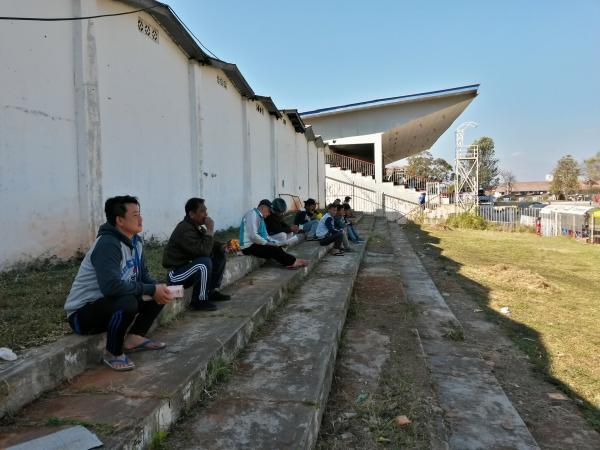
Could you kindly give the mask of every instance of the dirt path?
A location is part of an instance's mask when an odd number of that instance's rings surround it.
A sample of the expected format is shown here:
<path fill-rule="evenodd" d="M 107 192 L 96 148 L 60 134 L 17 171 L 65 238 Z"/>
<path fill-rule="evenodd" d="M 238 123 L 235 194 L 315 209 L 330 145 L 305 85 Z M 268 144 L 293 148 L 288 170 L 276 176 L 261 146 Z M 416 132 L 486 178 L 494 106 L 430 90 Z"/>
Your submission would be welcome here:
<path fill-rule="evenodd" d="M 448 260 L 440 256 L 439 251 L 428 244 L 427 235 L 407 226 L 405 230 L 415 250 L 455 315 L 462 324 L 465 331 L 465 341 L 476 347 L 483 357 L 493 368 L 493 372 L 539 445 L 542 449 L 600 449 L 600 436 L 585 422 L 577 408 L 575 402 L 565 396 L 539 372 L 524 353 L 520 351 L 497 323 L 486 320 L 472 296 L 478 295 L 476 286 L 455 272 Z"/>
<path fill-rule="evenodd" d="M 348 317 L 336 366 L 333 384 L 323 419 L 317 449 L 332 449 L 416 448 L 420 449 L 443 448 L 445 433 L 440 414 L 441 410 L 436 406 L 434 395 L 429 384 L 427 372 L 414 331 L 414 309 L 406 301 L 401 281 L 394 266 L 394 258 L 388 236 L 386 222 L 378 219 L 355 285 L 353 302 Z M 400 426 L 397 422 L 399 416 L 406 416 L 412 423 Z"/>

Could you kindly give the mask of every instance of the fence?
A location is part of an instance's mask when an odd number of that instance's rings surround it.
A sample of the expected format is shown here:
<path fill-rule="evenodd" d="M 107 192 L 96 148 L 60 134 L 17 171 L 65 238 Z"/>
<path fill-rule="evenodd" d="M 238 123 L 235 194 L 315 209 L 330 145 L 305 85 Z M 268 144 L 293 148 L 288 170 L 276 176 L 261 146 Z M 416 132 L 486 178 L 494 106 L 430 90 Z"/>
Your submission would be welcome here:
<path fill-rule="evenodd" d="M 385 217 L 391 221 L 404 222 L 417 214 L 420 214 L 422 210 L 418 203 L 392 196 L 383 192 L 378 191 L 352 183 L 330 177 L 326 177 L 326 198 L 327 204 L 331 203 L 336 199 L 342 199 L 347 196 L 351 197 L 352 201 L 351 205 L 354 210 Z"/>
<path fill-rule="evenodd" d="M 375 173 L 375 167 L 374 163 L 369 162 L 358 159 L 335 153 L 325 154 L 325 162 L 327 164 L 349 170 L 356 173 L 360 173 L 365 176 L 370 176 L 374 177 Z"/>
<path fill-rule="evenodd" d="M 408 176 L 404 168 L 386 168 L 385 171 L 384 180 L 392 182 L 397 185 L 402 185 L 408 189 L 414 189 L 418 191 L 422 191 L 426 190 L 427 184 L 428 182 L 437 181 L 426 177 L 412 176 Z"/>
<path fill-rule="evenodd" d="M 530 207 L 524 208 L 519 208 L 515 206 L 505 206 L 479 205 L 476 208 L 476 213 L 487 221 L 492 222 L 507 229 L 514 230 L 521 226 L 531 227 L 535 227 L 537 219 L 540 217 L 540 212 L 541 208 Z"/>

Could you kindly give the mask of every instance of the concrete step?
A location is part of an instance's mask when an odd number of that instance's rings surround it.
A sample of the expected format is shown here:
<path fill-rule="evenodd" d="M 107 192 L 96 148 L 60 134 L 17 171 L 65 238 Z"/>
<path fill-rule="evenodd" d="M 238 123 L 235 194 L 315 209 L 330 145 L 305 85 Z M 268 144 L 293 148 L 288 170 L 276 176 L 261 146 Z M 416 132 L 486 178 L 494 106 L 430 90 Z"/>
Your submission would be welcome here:
<path fill-rule="evenodd" d="M 17 360 L 10 362 L 0 361 L 0 418 L 16 413 L 20 408 L 36 399 L 45 392 L 52 389 L 82 373 L 88 368 L 96 365 L 102 356 L 105 343 L 105 333 L 97 335 L 89 336 L 67 335 L 50 344 L 30 349 L 20 354 Z M 265 260 L 248 256 L 235 256 L 228 259 L 221 286 L 225 288 L 263 265 Z M 187 289 L 185 299 L 177 299 L 164 307 L 153 327 L 165 325 L 185 311 L 191 294 L 191 289 Z M 299 235 L 300 243 L 304 241 L 303 235 Z"/>
<path fill-rule="evenodd" d="M 311 263 L 308 268 L 291 271 L 269 263 L 254 271 L 224 291 L 232 295 L 232 301 L 221 303 L 216 312 L 190 312 L 166 326 L 157 329 L 153 336 L 170 344 L 164 351 L 138 353 L 131 356 L 137 366 L 133 372 L 118 373 L 98 365 L 97 358 L 94 367 L 58 389 L 48 393 L 22 410 L 0 427 L 0 448 L 53 432 L 74 424 L 84 425 L 97 433 L 109 448 L 146 448 L 157 433 L 168 429 L 177 418 L 200 398 L 211 372 L 211 367 L 219 366 L 223 360 L 229 360 L 245 346 L 253 332 L 286 297 L 288 293 L 297 287 L 329 249 L 314 242 L 303 242 L 292 251 L 299 257 L 309 259 Z"/>
<path fill-rule="evenodd" d="M 275 316 L 267 330 L 248 346 L 243 356 L 236 364 L 237 369 L 231 379 L 210 405 L 200 408 L 192 415 L 176 426 L 165 443 L 165 448 L 180 449 L 303 449 L 314 448 L 331 384 L 339 342 L 358 269 L 366 246 L 352 246 L 357 251 L 340 257 L 327 255 Z M 361 234 L 372 227 L 373 218 L 367 218 L 361 229 Z"/>
<path fill-rule="evenodd" d="M 20 354 L 18 359 L 12 362 L 0 362 L 0 418 L 6 415 L 13 414 L 25 405 L 38 398 L 41 394 L 78 375 L 90 367 L 95 366 L 102 356 L 105 343 L 105 334 L 89 336 L 67 335 L 50 344 L 30 349 Z M 262 265 L 264 260 L 246 256 L 240 256 L 229 258 L 223 278 L 222 286 L 226 287 Z M 165 307 L 156 321 L 158 325 L 166 324 L 181 313 L 189 302 L 188 298 L 176 300 Z M 192 294 L 189 289 L 187 295 Z"/>
<path fill-rule="evenodd" d="M 462 326 L 448 306 L 398 224 L 389 223 L 391 241 L 398 263 L 408 301 L 417 307 L 417 327 L 425 358 L 449 432 L 448 441 L 450 449 L 498 449 L 503 448 L 530 450 L 539 448 L 524 422 L 506 395 L 497 379 L 476 348 L 465 343 Z"/>

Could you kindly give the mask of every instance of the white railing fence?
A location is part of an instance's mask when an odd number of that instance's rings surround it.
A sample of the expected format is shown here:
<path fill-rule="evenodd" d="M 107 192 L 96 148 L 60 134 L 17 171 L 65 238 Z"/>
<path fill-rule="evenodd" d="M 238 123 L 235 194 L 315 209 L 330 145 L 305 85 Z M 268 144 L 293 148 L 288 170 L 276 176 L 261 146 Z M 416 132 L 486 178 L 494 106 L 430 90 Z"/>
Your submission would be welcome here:
<path fill-rule="evenodd" d="M 335 153 L 329 153 L 331 154 L 326 154 L 325 159 L 326 164 L 348 170 L 356 173 L 360 173 L 365 176 L 369 176 L 374 177 L 375 173 L 375 167 L 374 163 L 358 159 Z"/>

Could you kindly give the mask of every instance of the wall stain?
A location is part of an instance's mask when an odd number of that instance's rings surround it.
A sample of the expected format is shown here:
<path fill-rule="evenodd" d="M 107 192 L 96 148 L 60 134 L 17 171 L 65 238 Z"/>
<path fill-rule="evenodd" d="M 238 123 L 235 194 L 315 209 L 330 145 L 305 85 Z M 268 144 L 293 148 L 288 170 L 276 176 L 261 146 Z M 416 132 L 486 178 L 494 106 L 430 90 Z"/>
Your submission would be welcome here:
<path fill-rule="evenodd" d="M 24 107 L 12 105 L 3 105 L 3 109 L 11 109 L 20 111 L 24 113 L 47 118 L 51 119 L 53 121 L 57 121 L 74 122 L 74 119 L 51 115 L 43 111 L 30 109 Z"/>

